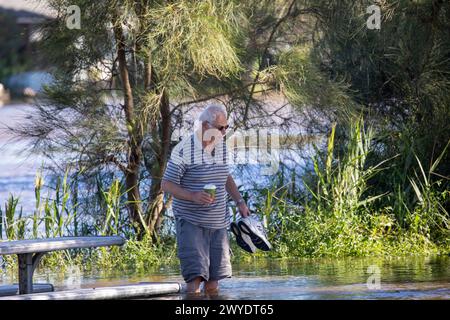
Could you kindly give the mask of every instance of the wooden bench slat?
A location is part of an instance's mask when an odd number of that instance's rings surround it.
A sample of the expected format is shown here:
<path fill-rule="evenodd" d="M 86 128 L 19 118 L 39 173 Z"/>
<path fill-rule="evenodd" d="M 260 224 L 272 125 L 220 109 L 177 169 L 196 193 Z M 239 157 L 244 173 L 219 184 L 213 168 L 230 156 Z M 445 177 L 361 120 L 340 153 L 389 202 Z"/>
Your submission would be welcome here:
<path fill-rule="evenodd" d="M 4 255 L 9 254 L 22 254 L 31 253 L 46 252 L 76 248 L 100 247 L 105 246 L 122 245 L 125 243 L 125 239 L 119 236 L 94 236 L 92 237 L 64 237 L 43 239 L 27 240 L 20 240 L 0 242 L 0 254 Z"/>
<path fill-rule="evenodd" d="M 19 295 L 19 286 L 18 284 L 15 284 L 11 285 L 1 285 L 0 288 L 0 297 L 5 296 Z M 52 292 L 54 291 L 54 287 L 52 284 L 48 283 L 34 283 L 33 286 L 33 293 L 39 293 Z"/>
<path fill-rule="evenodd" d="M 39 293 L 22 295 L 5 297 L 0 297 L 0 300 L 89 300 L 120 299 L 146 297 L 157 295 L 176 293 L 181 293 L 183 289 L 180 283 L 161 283 L 154 282 L 156 283 L 143 283 L 110 287 L 101 287 L 52 292 L 46 293 Z"/>

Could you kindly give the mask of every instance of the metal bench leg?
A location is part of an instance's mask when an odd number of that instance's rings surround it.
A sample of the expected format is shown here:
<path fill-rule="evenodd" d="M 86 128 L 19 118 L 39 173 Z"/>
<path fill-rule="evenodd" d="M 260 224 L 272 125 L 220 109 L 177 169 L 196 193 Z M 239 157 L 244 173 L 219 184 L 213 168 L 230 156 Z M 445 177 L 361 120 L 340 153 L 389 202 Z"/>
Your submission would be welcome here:
<path fill-rule="evenodd" d="M 19 294 L 26 294 L 33 293 L 33 274 L 36 267 L 42 257 L 45 253 L 37 253 L 33 255 L 31 252 L 26 254 L 18 254 L 19 270 Z"/>

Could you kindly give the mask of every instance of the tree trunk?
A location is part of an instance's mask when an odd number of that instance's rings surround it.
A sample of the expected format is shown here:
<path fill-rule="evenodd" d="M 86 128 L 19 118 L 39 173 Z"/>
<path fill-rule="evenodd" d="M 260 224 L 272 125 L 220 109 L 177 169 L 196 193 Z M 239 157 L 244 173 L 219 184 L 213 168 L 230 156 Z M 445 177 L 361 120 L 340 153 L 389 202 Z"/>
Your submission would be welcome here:
<path fill-rule="evenodd" d="M 165 207 L 163 199 L 163 192 L 161 186 L 161 180 L 165 170 L 170 146 L 170 135 L 171 131 L 170 112 L 169 100 L 166 91 L 163 89 L 161 93 L 159 108 L 161 120 L 159 124 L 154 126 L 152 131 L 153 141 L 153 148 L 156 153 L 155 161 L 152 165 L 151 170 L 152 180 L 149 198 L 151 202 L 146 213 L 148 231 L 152 236 L 153 241 L 157 241 L 160 227 L 162 223 Z"/>
<path fill-rule="evenodd" d="M 114 30 L 117 47 L 118 63 L 124 94 L 124 110 L 128 132 L 128 136 L 129 152 L 127 162 L 127 167 L 125 171 L 125 178 L 128 201 L 128 208 L 132 224 L 139 238 L 143 235 L 142 207 L 139 189 L 139 172 L 142 155 L 141 147 L 142 137 L 140 134 L 140 130 L 136 130 L 134 118 L 134 109 L 133 94 L 128 69 L 125 50 L 125 42 L 122 27 L 116 26 Z"/>
<path fill-rule="evenodd" d="M 151 56 L 147 56 L 144 68 L 144 72 L 143 83 L 145 90 L 153 91 L 160 96 L 159 107 L 160 120 L 158 124 L 157 119 L 150 119 L 151 123 L 139 125 L 140 121 L 135 121 L 134 116 L 133 93 L 130 82 L 126 59 L 123 30 L 120 26 L 116 26 L 114 30 L 118 48 L 118 59 L 119 67 L 125 99 L 124 108 L 129 136 L 129 146 L 130 148 L 127 169 L 125 174 L 126 178 L 126 186 L 128 194 L 130 216 L 136 231 L 138 239 L 142 239 L 147 231 L 155 242 L 158 238 L 159 230 L 165 208 L 163 200 L 163 193 L 161 187 L 161 179 L 165 169 L 170 145 L 170 137 L 171 129 L 169 97 L 166 91 L 158 87 L 159 82 L 155 71 L 152 66 Z M 152 150 L 149 152 L 155 152 L 155 159 L 148 170 L 151 172 L 152 180 L 147 209 L 144 216 L 143 214 L 139 189 L 139 174 L 140 164 L 143 157 L 142 149 L 143 135 L 149 127 L 152 137 Z M 139 51 L 140 44 L 136 43 L 136 50 Z M 143 8 L 139 8 L 138 12 L 142 13 Z"/>

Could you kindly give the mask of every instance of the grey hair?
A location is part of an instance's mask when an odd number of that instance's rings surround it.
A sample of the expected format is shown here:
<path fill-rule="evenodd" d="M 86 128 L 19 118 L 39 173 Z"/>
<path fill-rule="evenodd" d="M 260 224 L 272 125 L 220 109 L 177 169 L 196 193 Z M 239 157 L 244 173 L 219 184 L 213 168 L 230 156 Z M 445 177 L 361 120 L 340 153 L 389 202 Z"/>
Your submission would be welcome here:
<path fill-rule="evenodd" d="M 210 104 L 202 111 L 198 119 L 199 121 L 204 122 L 214 123 L 217 118 L 218 114 L 221 113 L 227 118 L 227 113 L 226 109 L 223 105 L 215 104 Z"/>

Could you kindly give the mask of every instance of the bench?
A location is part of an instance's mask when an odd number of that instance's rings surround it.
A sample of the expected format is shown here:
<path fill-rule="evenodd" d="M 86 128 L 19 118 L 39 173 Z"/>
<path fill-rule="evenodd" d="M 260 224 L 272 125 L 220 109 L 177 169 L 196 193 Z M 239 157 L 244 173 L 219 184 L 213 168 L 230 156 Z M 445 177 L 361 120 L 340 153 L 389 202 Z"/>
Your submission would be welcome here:
<path fill-rule="evenodd" d="M 125 244 L 125 239 L 119 236 L 91 236 L 87 237 L 65 237 L 29 240 L 20 240 L 0 242 L 0 255 L 10 255 L 15 254 L 18 256 L 19 270 L 19 294 L 29 294 L 33 293 L 33 282 L 32 280 L 34 271 L 43 255 L 47 252 L 70 249 L 75 249 L 121 245 Z"/>
<path fill-rule="evenodd" d="M 68 290 L 53 292 L 40 293 L 16 295 L 4 297 L 0 297 L 0 300 L 95 300 L 118 299 L 139 299 L 170 294 L 177 294 L 184 293 L 185 289 L 182 284 L 175 282 L 156 282 L 150 283 L 143 282 L 139 283 L 116 286 L 87 288 L 82 289 Z"/>

